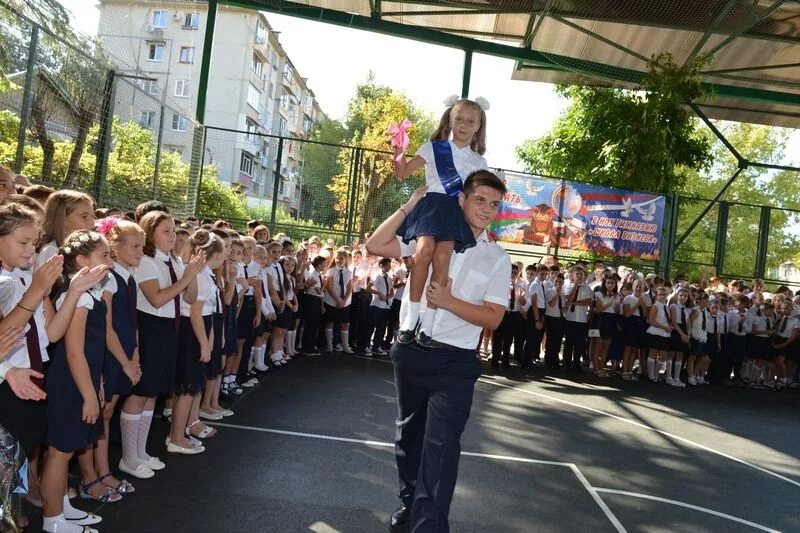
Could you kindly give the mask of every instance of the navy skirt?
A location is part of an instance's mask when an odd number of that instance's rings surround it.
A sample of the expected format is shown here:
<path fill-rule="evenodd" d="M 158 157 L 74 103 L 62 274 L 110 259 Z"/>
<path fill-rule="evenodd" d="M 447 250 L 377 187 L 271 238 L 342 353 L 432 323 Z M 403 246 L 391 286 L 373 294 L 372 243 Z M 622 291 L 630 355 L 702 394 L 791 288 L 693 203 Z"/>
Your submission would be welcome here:
<path fill-rule="evenodd" d="M 226 355 L 236 354 L 237 348 L 237 307 L 233 305 L 225 306 L 225 311 L 223 316 L 224 320 L 224 334 L 223 353 Z"/>
<path fill-rule="evenodd" d="M 176 395 L 193 395 L 201 392 L 205 381 L 205 363 L 200 361 L 200 344 L 190 322 L 190 318 L 181 316 L 181 320 L 175 376 L 174 391 Z M 211 327 L 211 315 L 203 316 L 205 331 L 207 335 Z"/>
<path fill-rule="evenodd" d="M 172 393 L 174 388 L 175 374 L 178 340 L 178 333 L 175 328 L 175 320 L 171 318 L 163 318 L 139 311 L 138 315 L 139 333 L 139 350 L 142 375 L 140 380 L 132 390 L 133 394 L 144 397 L 153 397 L 165 395 Z"/>
<path fill-rule="evenodd" d="M 648 348 L 646 340 L 646 334 L 647 324 L 644 318 L 634 316 L 623 317 L 622 330 L 624 345 L 636 348 Z"/>
<path fill-rule="evenodd" d="M 212 316 L 211 324 L 214 332 L 211 360 L 205 364 L 206 377 L 209 379 L 215 379 L 222 374 L 222 359 L 223 355 L 222 351 L 223 335 L 223 315 L 215 312 Z"/>
<path fill-rule="evenodd" d="M 441 193 L 427 193 L 418 203 L 397 231 L 398 234 L 406 244 L 420 236 L 433 236 L 436 242 L 445 241 L 451 241 L 455 242 L 454 250 L 460 253 L 476 244 L 472 230 L 465 220 L 462 209 L 458 204 L 457 198 Z"/>

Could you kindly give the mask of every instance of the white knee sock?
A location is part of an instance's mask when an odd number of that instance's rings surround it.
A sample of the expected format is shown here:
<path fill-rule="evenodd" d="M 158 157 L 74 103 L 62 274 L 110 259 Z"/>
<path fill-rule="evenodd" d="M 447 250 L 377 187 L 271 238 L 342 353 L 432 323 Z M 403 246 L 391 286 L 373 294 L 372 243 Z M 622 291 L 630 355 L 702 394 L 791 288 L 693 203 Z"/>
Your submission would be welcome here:
<path fill-rule="evenodd" d="M 325 329 L 325 336 L 327 349 L 328 351 L 332 351 L 333 347 L 332 343 L 333 341 L 333 330 L 332 328 L 330 329 Z"/>
<path fill-rule="evenodd" d="M 420 330 L 425 333 L 429 336 L 432 334 L 432 330 L 436 312 L 436 310 L 428 308 L 422 315 Z"/>
<path fill-rule="evenodd" d="M 672 377 L 672 370 L 673 364 L 672 359 L 668 359 L 666 362 L 666 370 L 665 374 L 666 378 L 671 379 Z"/>
<path fill-rule="evenodd" d="M 661 373 L 665 368 L 666 364 L 664 361 L 658 360 L 657 362 L 655 374 L 657 379 Z"/>
<path fill-rule="evenodd" d="M 407 313 L 404 318 L 403 322 L 400 327 L 400 331 L 409 331 L 415 329 L 419 318 L 420 302 L 413 302 L 409 301 L 407 307 Z"/>
<path fill-rule="evenodd" d="M 141 416 L 140 414 L 130 414 L 123 411 L 120 415 L 120 423 L 122 443 L 122 459 L 125 464 L 134 469 L 139 462 L 138 449 L 138 434 Z"/>
<path fill-rule="evenodd" d="M 678 380 L 680 379 L 680 375 L 682 367 L 682 363 L 683 361 L 682 357 L 676 357 L 675 364 L 674 362 L 673 369 L 673 379 L 677 381 Z"/>
<path fill-rule="evenodd" d="M 656 379 L 655 372 L 655 359 L 651 357 L 647 357 L 647 367 L 648 377 L 651 379 Z"/>
<path fill-rule="evenodd" d="M 143 411 L 140 416 L 139 427 L 137 437 L 137 455 L 141 461 L 147 461 L 151 458 L 146 451 L 146 447 L 150 428 L 153 417 L 153 410 L 148 411 Z"/>
<path fill-rule="evenodd" d="M 343 330 L 340 332 L 342 341 L 342 346 L 344 351 L 350 350 L 349 341 L 349 330 Z"/>

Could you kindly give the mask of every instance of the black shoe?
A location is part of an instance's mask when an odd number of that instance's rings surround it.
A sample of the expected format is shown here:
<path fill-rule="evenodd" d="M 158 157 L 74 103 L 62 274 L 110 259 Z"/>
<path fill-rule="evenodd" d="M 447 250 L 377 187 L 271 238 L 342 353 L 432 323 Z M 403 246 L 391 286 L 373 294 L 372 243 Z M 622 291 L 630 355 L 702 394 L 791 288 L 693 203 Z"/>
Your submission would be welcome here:
<path fill-rule="evenodd" d="M 500 367 L 500 363 L 496 361 L 491 361 L 491 367 L 498 368 Z"/>
<path fill-rule="evenodd" d="M 415 339 L 417 344 L 422 347 L 426 349 L 431 348 L 432 344 L 432 338 L 423 331 L 418 331 Z"/>
<path fill-rule="evenodd" d="M 413 330 L 402 330 L 398 332 L 397 342 L 402 345 L 407 345 L 411 344 L 414 340 L 415 336 Z"/>
<path fill-rule="evenodd" d="M 392 533 L 400 533 L 409 531 L 410 508 L 406 507 L 404 503 L 391 515 L 389 529 Z"/>

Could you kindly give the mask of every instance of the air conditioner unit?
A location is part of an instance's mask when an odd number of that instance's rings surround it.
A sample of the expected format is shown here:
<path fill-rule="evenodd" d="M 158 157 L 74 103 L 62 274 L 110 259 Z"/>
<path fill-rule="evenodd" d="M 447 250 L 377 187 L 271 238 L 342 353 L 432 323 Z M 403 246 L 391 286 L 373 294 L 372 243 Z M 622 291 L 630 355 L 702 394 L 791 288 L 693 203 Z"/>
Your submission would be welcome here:
<path fill-rule="evenodd" d="M 145 31 L 149 32 L 153 32 L 154 28 L 155 27 L 151 24 L 147 24 L 145 27 Z"/>
<path fill-rule="evenodd" d="M 163 38 L 164 30 L 163 28 L 154 28 L 152 32 L 154 37 L 157 38 Z"/>

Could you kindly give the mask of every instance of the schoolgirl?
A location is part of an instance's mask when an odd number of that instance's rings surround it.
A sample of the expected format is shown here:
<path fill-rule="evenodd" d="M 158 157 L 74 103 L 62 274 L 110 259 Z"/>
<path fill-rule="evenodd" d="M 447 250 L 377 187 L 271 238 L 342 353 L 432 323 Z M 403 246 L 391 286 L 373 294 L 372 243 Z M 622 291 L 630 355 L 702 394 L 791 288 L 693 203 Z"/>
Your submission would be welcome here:
<path fill-rule="evenodd" d="M 793 361 L 797 359 L 798 344 L 797 340 L 800 335 L 800 324 L 798 324 L 798 319 L 793 313 L 793 305 L 791 301 L 787 299 L 783 303 L 781 316 L 776 326 L 772 341 L 773 347 L 776 353 L 775 359 L 774 359 L 778 381 L 776 385 L 777 388 L 786 388 L 791 382 L 790 374 L 787 371 L 786 361 Z"/>
<path fill-rule="evenodd" d="M 34 211 L 15 203 L 0 205 L 0 308 L 4 333 L 0 336 L 3 356 L 0 360 L 0 424 L 19 441 L 30 462 L 29 475 L 31 494 L 38 493 L 38 446 L 45 441 L 47 427 L 46 394 L 43 389 L 44 365 L 49 359 L 46 349 L 49 343 L 60 339 L 66 331 L 80 296 L 107 275 L 107 267 L 100 266 L 90 271 L 81 270 L 74 277 L 57 312 L 47 296 L 62 273 L 63 257 L 59 255 L 52 256 L 30 276 L 29 271 L 39 237 L 39 222 Z M 51 518 L 47 525 L 51 532 L 58 526 L 68 531 L 70 525 L 80 526 L 99 523 L 101 517 L 73 508 L 66 494 L 66 480 L 57 495 L 51 492 L 47 515 Z M 81 527 L 76 527 L 72 531 L 81 531 Z"/>
<path fill-rule="evenodd" d="M 106 311 L 106 356 L 102 374 L 103 378 L 105 404 L 102 409 L 103 438 L 99 439 L 93 453 L 95 465 L 82 468 L 83 480 L 87 487 L 81 496 L 110 501 L 117 501 L 121 494 L 129 494 L 135 491 L 133 485 L 126 480 L 120 480 L 112 475 L 108 459 L 109 425 L 120 396 L 130 396 L 132 387 L 141 379 L 141 368 L 137 345 L 136 307 L 137 287 L 132 271 L 139 263 L 143 255 L 144 233 L 135 223 L 117 218 L 106 218 L 97 222 L 97 229 L 108 241 L 112 263 L 112 267 L 102 295 Z M 122 434 L 123 462 L 127 457 L 127 462 L 134 465 L 138 464 L 136 433 L 130 431 L 130 425 L 125 425 Z M 114 489 L 117 494 L 108 496 L 106 486 Z M 144 477 L 151 477 L 153 473 L 147 473 Z M 124 403 L 122 412 L 126 413 Z M 86 453 L 87 458 L 93 454 Z"/>
<path fill-rule="evenodd" d="M 242 237 L 243 251 L 242 260 L 239 267 L 239 276 L 245 289 L 243 299 L 242 306 L 237 319 L 237 349 L 236 362 L 239 366 L 235 369 L 236 375 L 236 383 L 243 384 L 251 379 L 248 374 L 253 365 L 253 355 L 251 350 L 256 336 L 261 324 L 261 315 L 259 311 L 261 307 L 261 291 L 257 290 L 261 275 L 260 268 L 253 258 L 253 252 L 256 245 L 255 239 L 251 237 Z"/>
<path fill-rule="evenodd" d="M 715 360 L 718 364 L 722 343 L 722 317 L 719 308 L 719 302 L 715 299 L 710 301 L 708 308 L 709 317 L 708 326 L 708 331 L 706 347 L 706 356 L 703 361 L 701 368 L 697 368 L 697 362 L 695 365 L 698 377 L 709 383 L 716 378 L 708 371 Z"/>
<path fill-rule="evenodd" d="M 70 523 L 65 514 L 65 495 L 69 462 L 76 452 L 84 452 L 79 456 L 82 478 L 81 495 L 107 502 L 115 501 L 122 498 L 113 488 L 105 487 L 97 476 L 87 482 L 86 474 L 94 476 L 93 454 L 90 449 L 103 433 L 101 410 L 102 401 L 101 376 L 106 354 L 106 308 L 102 298 L 103 288 L 99 283 L 89 290 L 70 291 L 70 279 L 80 271 L 99 269 L 106 278 L 111 261 L 108 243 L 100 233 L 84 230 L 71 232 L 64 240 L 60 252 L 64 259 L 64 278 L 55 306 L 60 310 L 65 304 L 75 309 L 70 314 L 68 327 L 64 338 L 56 343 L 51 352 L 53 359 L 47 374 L 46 390 L 49 400 L 47 406 L 47 458 L 41 476 L 41 485 L 43 509 L 43 530 L 51 533 L 69 531 L 87 531 L 83 527 Z M 89 491 L 94 487 L 99 488 L 100 496 L 91 495 Z M 65 302 L 77 298 L 77 304 Z"/>
<path fill-rule="evenodd" d="M 544 363 L 547 368 L 556 369 L 560 368 L 559 355 L 564 335 L 564 311 L 566 307 L 566 300 L 563 293 L 564 275 L 559 273 L 556 277 L 552 287 L 546 289 L 545 296 L 547 300 L 547 304 L 545 310 L 545 329 L 546 333 L 545 342 L 545 352 Z"/>
<path fill-rule="evenodd" d="M 685 383 L 680 379 L 684 358 L 688 355 L 690 348 L 690 339 L 689 320 L 690 312 L 689 291 L 685 288 L 679 288 L 676 293 L 673 302 L 669 307 L 672 328 L 670 343 L 670 350 L 667 356 L 666 369 L 666 384 L 677 387 L 685 387 Z"/>
<path fill-rule="evenodd" d="M 131 398 L 125 402 L 131 409 L 121 416 L 121 424 L 137 425 L 138 465 L 129 465 L 121 460 L 120 469 L 136 477 L 138 469 L 146 474 L 147 470 L 138 468 L 140 464 L 151 470 L 164 468 L 164 463 L 156 457 L 151 457 L 146 450 L 147 439 L 157 397 L 176 392 L 176 370 L 182 298 L 189 302 L 195 302 L 197 288 L 196 281 L 198 272 L 205 266 L 204 254 L 196 254 L 185 267 L 181 259 L 171 254 L 175 240 L 175 226 L 173 218 L 165 212 L 152 211 L 142 217 L 139 224 L 145 233 L 144 256 L 134 274 L 134 278 L 138 285 L 137 306 L 137 322 L 139 329 L 139 350 L 142 378 L 133 388 Z M 171 434 L 176 442 L 170 442 L 167 447 L 169 452 L 191 454 L 197 452 L 187 444 L 184 432 L 191 403 L 188 399 L 177 398 L 173 406 Z"/>
<path fill-rule="evenodd" d="M 245 288 L 245 280 L 239 274 L 239 266 L 243 256 L 244 246 L 240 239 L 232 237 L 230 256 L 227 267 L 228 271 L 228 280 L 232 279 L 230 291 L 226 291 L 226 296 L 224 312 L 224 330 L 225 340 L 223 351 L 227 357 L 224 367 L 221 389 L 221 395 L 235 397 L 243 394 L 244 390 L 236 381 L 236 372 L 238 368 L 240 359 L 238 355 L 238 318 L 242 305 Z"/>
<path fill-rule="evenodd" d="M 598 317 L 599 337 L 593 339 L 594 347 L 594 369 L 595 375 L 601 378 L 611 377 L 609 373 L 605 371 L 605 367 L 609 349 L 612 339 L 618 335 L 618 316 L 621 309 L 621 302 L 616 279 L 612 276 L 605 276 L 595 292 L 594 312 Z"/>
<path fill-rule="evenodd" d="M 251 374 L 256 373 L 250 380 L 241 385 L 246 388 L 254 386 L 258 383 L 257 374 L 269 371 L 269 367 L 265 365 L 265 356 L 267 348 L 267 344 L 273 328 L 274 321 L 276 317 L 274 307 L 268 293 L 267 287 L 269 278 L 268 274 L 273 262 L 272 257 L 265 246 L 256 245 L 253 252 L 253 257 L 260 270 L 260 282 L 257 289 L 261 294 L 261 323 L 257 331 L 253 347 L 253 367 Z"/>
<path fill-rule="evenodd" d="M 649 301 L 644 291 L 645 286 L 642 280 L 636 279 L 631 286 L 632 293 L 623 299 L 623 336 L 625 348 L 623 354 L 623 368 L 622 379 L 628 381 L 634 381 L 638 379 L 633 370 L 635 361 L 639 359 L 640 352 L 647 349 L 646 344 L 646 330 L 648 326 L 646 321 L 649 314 L 648 305 Z"/>
<path fill-rule="evenodd" d="M 322 282 L 322 275 L 324 266 L 326 259 L 318 255 L 313 258 L 311 262 L 311 268 L 306 274 L 306 303 L 303 308 L 304 322 L 302 353 L 305 355 L 320 355 L 316 342 L 321 323 L 322 311 L 323 307 L 322 300 L 323 293 Z"/>
<path fill-rule="evenodd" d="M 581 367 L 581 359 L 586 357 L 589 311 L 593 298 L 593 291 L 585 282 L 586 271 L 582 268 L 576 267 L 573 272 L 573 284 L 571 288 L 565 288 L 564 293 L 566 297 L 565 325 L 564 360 L 564 365 L 571 365 L 573 370 L 580 371 Z"/>
<path fill-rule="evenodd" d="M 659 381 L 660 372 L 666 367 L 666 360 L 672 328 L 667 307 L 667 289 L 663 286 L 655 289 L 655 299 L 649 313 L 647 322 L 648 326 L 646 332 L 649 349 L 649 355 L 647 361 L 647 368 L 649 380 L 654 383 Z"/>
<path fill-rule="evenodd" d="M 74 190 L 59 190 L 50 195 L 45 205 L 44 235 L 42 240 L 46 242 L 39 251 L 36 264 L 40 267 L 51 257 L 56 255 L 66 236 L 76 230 L 92 230 L 94 226 L 94 200 L 88 195 Z"/>
<path fill-rule="evenodd" d="M 280 257 L 280 263 L 283 273 L 284 278 L 283 282 L 285 290 L 286 300 L 286 307 L 283 314 L 282 321 L 279 325 L 285 330 L 284 334 L 283 350 L 285 360 L 290 360 L 297 355 L 295 349 L 296 329 L 297 323 L 296 318 L 299 308 L 298 292 L 296 282 L 295 272 L 297 265 L 295 258 L 291 255 Z"/>
<path fill-rule="evenodd" d="M 753 363 L 749 371 L 750 385 L 755 388 L 762 388 L 772 381 L 772 364 L 775 352 L 772 345 L 771 338 L 774 332 L 775 323 L 774 310 L 772 304 L 766 303 L 750 314 L 749 321 L 749 337 L 748 354 Z M 754 303 L 758 298 L 753 298 Z"/>
<path fill-rule="evenodd" d="M 413 158 L 407 162 L 398 149 L 395 160 L 395 173 L 399 179 L 404 179 L 425 166 L 427 193 L 407 217 L 397 232 L 406 243 L 416 239 L 415 270 L 410 277 L 410 297 L 407 313 L 400 328 L 398 339 L 402 345 L 412 342 L 420 311 L 420 303 L 430 267 L 432 267 L 431 280 L 446 286 L 452 250 L 459 252 L 475 245 L 475 239 L 462 213 L 457 200 L 465 179 L 474 171 L 489 168 L 484 158 L 487 102 L 481 98 L 476 101 L 451 97 L 430 142 L 420 146 Z M 430 306 L 424 315 L 417 336 L 417 342 L 426 347 L 430 345 L 435 309 Z"/>
<path fill-rule="evenodd" d="M 221 308 L 218 285 L 214 270 L 220 267 L 224 260 L 224 243 L 219 237 L 203 229 L 198 229 L 192 235 L 187 243 L 184 256 L 188 263 L 193 255 L 204 254 L 206 266 L 197 274 L 197 294 L 195 300 L 189 305 L 185 300 L 181 304 L 181 325 L 179 335 L 179 346 L 176 373 L 176 402 L 189 400 L 190 406 L 187 418 L 180 420 L 177 408 L 173 413 L 173 429 L 183 422 L 183 435 L 188 442 L 174 441 L 177 436 L 174 431 L 169 438 L 176 444 L 198 450 L 202 448 L 201 443 L 197 440 L 215 437 L 217 431 L 200 421 L 200 406 L 202 395 L 206 395 L 208 404 L 216 383 L 207 384 L 208 376 L 218 376 L 221 366 L 221 331 L 214 331 L 214 314 L 220 312 Z"/>
<path fill-rule="evenodd" d="M 709 299 L 708 295 L 702 291 L 698 291 L 695 300 L 696 304 L 690 316 L 691 345 L 689 358 L 687 364 L 687 381 L 689 385 L 695 386 L 707 383 L 698 372 L 703 367 L 704 359 L 707 359 L 707 347 L 709 323 L 710 322 L 708 309 Z"/>
<path fill-rule="evenodd" d="M 304 247 L 300 247 L 294 256 L 296 263 L 293 276 L 295 288 L 297 307 L 294 320 L 294 329 L 291 333 L 291 348 L 293 357 L 299 354 L 302 349 L 303 315 L 303 309 L 305 302 L 306 286 L 305 275 L 310 268 L 310 261 L 308 252 Z"/>
<path fill-rule="evenodd" d="M 277 242 L 268 244 L 267 251 L 270 256 L 271 266 L 266 270 L 265 279 L 266 292 L 271 301 L 274 311 L 275 319 L 272 325 L 272 331 L 270 339 L 270 361 L 273 366 L 280 367 L 288 363 L 291 356 L 284 351 L 283 346 L 287 329 L 287 317 L 286 313 L 290 306 L 288 299 L 288 293 L 289 281 L 281 263 L 282 246 Z"/>
<path fill-rule="evenodd" d="M 747 350 L 748 332 L 746 328 L 746 323 L 748 312 L 749 299 L 743 294 L 739 294 L 734 297 L 734 308 L 728 311 L 728 335 L 727 339 L 728 343 L 728 359 L 731 366 L 734 377 L 734 383 L 738 386 L 745 386 L 743 371 L 746 365 L 747 355 Z"/>

